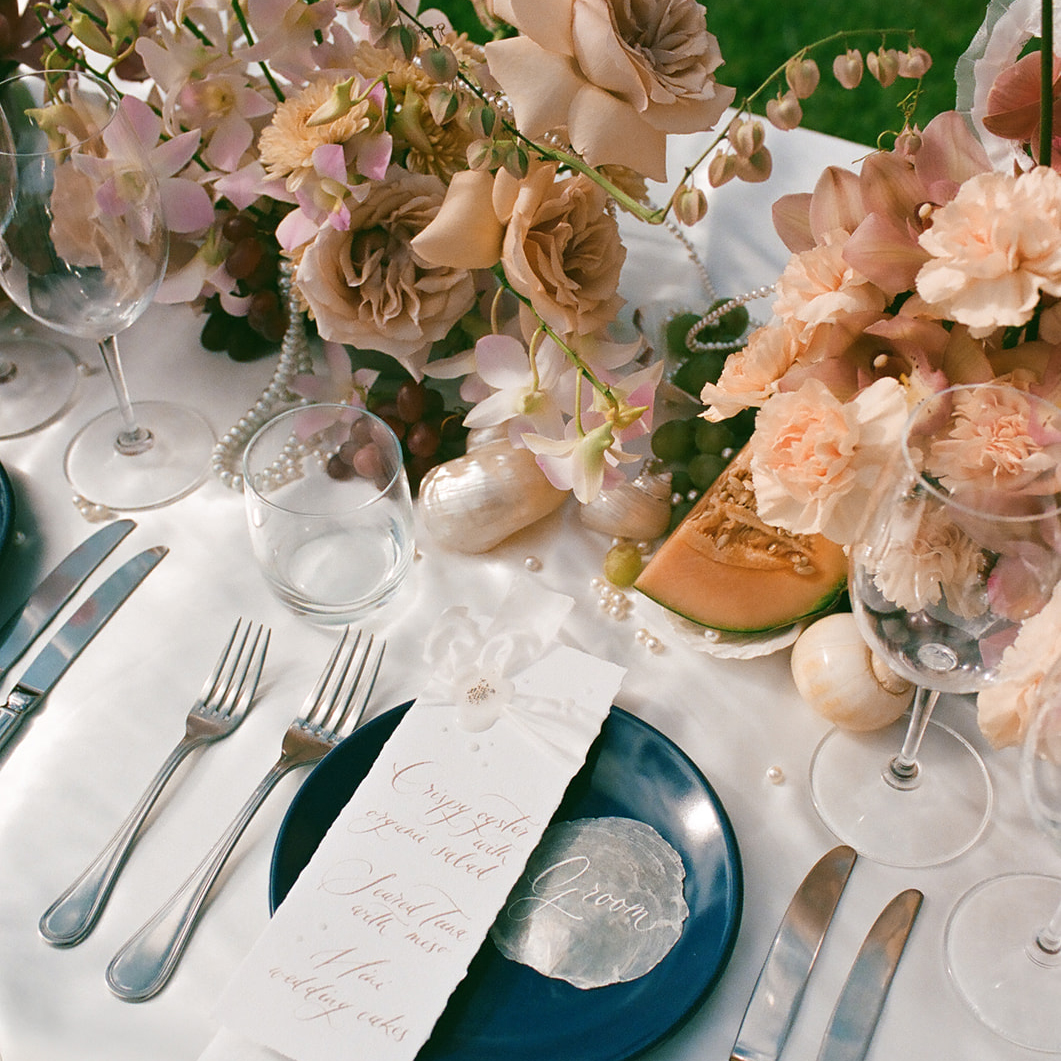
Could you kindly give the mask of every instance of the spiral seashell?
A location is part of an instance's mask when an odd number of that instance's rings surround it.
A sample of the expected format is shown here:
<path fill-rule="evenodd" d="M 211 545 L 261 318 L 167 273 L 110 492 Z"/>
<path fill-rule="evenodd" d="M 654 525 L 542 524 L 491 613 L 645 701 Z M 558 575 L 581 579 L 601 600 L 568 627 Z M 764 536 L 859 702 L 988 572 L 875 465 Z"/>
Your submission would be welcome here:
<path fill-rule="evenodd" d="M 911 701 L 914 688 L 910 682 L 890 670 L 883 661 L 871 651 L 859 631 L 853 614 L 843 612 L 826 616 L 807 627 L 794 644 L 791 659 L 791 670 L 797 689 L 811 708 L 840 728 L 855 731 L 869 731 L 889 725 L 901 716 Z"/>
<path fill-rule="evenodd" d="M 556 510 L 567 497 L 567 493 L 553 486 L 538 466 L 530 450 L 514 447 L 506 440 L 496 440 L 477 447 L 473 451 L 432 468 L 422 480 L 419 491 L 419 504 L 424 524 L 433 538 L 445 547 L 464 553 L 487 552 L 506 538 Z"/>
<path fill-rule="evenodd" d="M 580 519 L 585 526 L 612 536 L 642 541 L 661 537 L 668 529 L 671 515 L 670 496 L 670 473 L 655 473 L 642 471 L 635 479 L 623 482 L 600 493 L 594 500 L 581 506 Z"/>

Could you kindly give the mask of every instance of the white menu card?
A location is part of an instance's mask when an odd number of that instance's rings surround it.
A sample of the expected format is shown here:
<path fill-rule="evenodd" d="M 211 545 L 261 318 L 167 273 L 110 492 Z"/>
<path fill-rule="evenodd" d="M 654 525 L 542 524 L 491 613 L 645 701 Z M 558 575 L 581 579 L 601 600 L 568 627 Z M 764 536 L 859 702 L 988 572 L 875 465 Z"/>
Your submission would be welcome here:
<path fill-rule="evenodd" d="M 454 608 L 442 616 L 426 647 L 433 675 L 326 836 L 222 997 L 219 1016 L 228 1031 L 298 1061 L 411 1061 L 430 1034 L 598 734 L 622 680 L 624 670 L 553 640 L 572 602 L 521 579 L 491 623 Z"/>

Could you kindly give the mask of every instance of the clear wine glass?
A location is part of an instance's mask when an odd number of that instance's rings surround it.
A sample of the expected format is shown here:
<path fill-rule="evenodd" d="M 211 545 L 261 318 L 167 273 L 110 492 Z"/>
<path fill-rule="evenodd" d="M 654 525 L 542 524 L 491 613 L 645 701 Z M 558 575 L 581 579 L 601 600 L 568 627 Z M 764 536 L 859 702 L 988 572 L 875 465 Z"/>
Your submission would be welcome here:
<path fill-rule="evenodd" d="M 1009 1041 L 1033 1050 L 1061 1053 L 1061 885 L 1060 877 L 1042 873 L 1007 873 L 979 883 L 958 900 L 948 919 L 944 940 L 947 970 L 958 992 L 983 1023 Z M 1038 706 L 1031 717 L 1021 750 L 1020 773 L 1025 797 L 1034 822 L 1061 851 L 1061 664 L 1056 664 L 1039 687 Z"/>
<path fill-rule="evenodd" d="M 170 402 L 154 401 L 132 405 L 115 338 L 148 307 L 165 271 L 168 247 L 158 186 L 147 157 L 113 87 L 88 72 L 68 71 L 18 73 L 0 84 L 0 103 L 10 127 L 15 148 L 5 162 L 15 167 L 14 202 L 0 238 L 0 283 L 13 302 L 30 316 L 62 332 L 96 341 L 117 397 L 117 407 L 92 420 L 76 434 L 65 453 L 64 468 L 74 491 L 88 501 L 117 510 L 132 511 L 160 506 L 186 495 L 204 480 L 214 439 L 209 425 L 197 411 Z"/>
<path fill-rule="evenodd" d="M 811 766 L 812 799 L 821 817 L 835 834 L 867 857 L 889 865 L 915 867 L 938 865 L 966 851 L 979 837 L 990 815 L 994 794 L 982 757 L 960 734 L 930 718 L 940 693 L 973 694 L 995 679 L 1002 651 L 1015 637 L 1022 621 L 1042 608 L 1061 576 L 1061 526 L 1058 476 L 1061 411 L 1051 403 L 1006 385 L 952 387 L 920 403 L 909 419 L 895 461 L 882 471 L 861 530 L 850 551 L 849 593 L 860 630 L 872 650 L 917 687 L 901 748 L 891 728 L 864 735 L 832 729 L 817 747 Z"/>
<path fill-rule="evenodd" d="M 11 328 L 0 339 L 0 438 L 17 437 L 53 421 L 69 404 L 78 382 L 78 364 L 72 353 L 57 343 L 21 334 L 20 330 Z M 0 233 L 4 230 L 14 208 L 16 172 L 12 134 L 5 118 L 0 111 Z"/>

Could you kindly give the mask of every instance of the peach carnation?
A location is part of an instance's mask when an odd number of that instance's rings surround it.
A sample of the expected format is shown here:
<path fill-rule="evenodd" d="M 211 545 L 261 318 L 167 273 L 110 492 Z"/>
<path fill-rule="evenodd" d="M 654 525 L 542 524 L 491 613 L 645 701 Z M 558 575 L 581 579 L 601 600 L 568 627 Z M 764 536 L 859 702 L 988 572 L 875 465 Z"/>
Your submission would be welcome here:
<path fill-rule="evenodd" d="M 953 200 L 933 212 L 931 225 L 919 238 L 920 246 L 932 256 L 919 270 L 916 282 L 917 292 L 939 316 L 966 324 L 974 337 L 983 338 L 999 327 L 1021 326 L 1031 318 L 1042 293 L 1061 296 L 1061 175 L 1049 168 L 1039 167 L 1023 174 L 984 173 L 965 181 Z"/>

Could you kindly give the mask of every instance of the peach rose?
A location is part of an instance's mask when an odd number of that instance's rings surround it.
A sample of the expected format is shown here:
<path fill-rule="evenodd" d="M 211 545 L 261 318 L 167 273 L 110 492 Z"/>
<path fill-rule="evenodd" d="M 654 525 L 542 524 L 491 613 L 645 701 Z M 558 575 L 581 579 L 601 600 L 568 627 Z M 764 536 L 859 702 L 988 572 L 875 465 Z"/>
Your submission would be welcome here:
<path fill-rule="evenodd" d="M 436 176 L 407 173 L 394 167 L 363 203 L 352 204 L 349 230 L 344 232 L 325 225 L 302 255 L 295 278 L 323 339 L 384 352 L 402 363 L 417 379 L 422 375 L 431 343 L 444 337 L 476 300 L 473 276 L 465 269 L 431 265 L 414 252 L 409 241 L 437 215 L 446 188 Z"/>
<path fill-rule="evenodd" d="M 592 166 L 620 164 L 654 180 L 666 181 L 666 134 L 702 132 L 712 128 L 735 95 L 735 90 L 717 85 L 712 74 L 723 61 L 716 38 L 707 31 L 704 9 L 696 0 L 676 0 L 665 4 L 652 0 L 506 0 L 494 8 L 518 29 L 520 35 L 485 45 L 489 69 L 511 101 L 519 129 L 532 140 L 554 131 L 564 131 L 575 150 Z"/>

